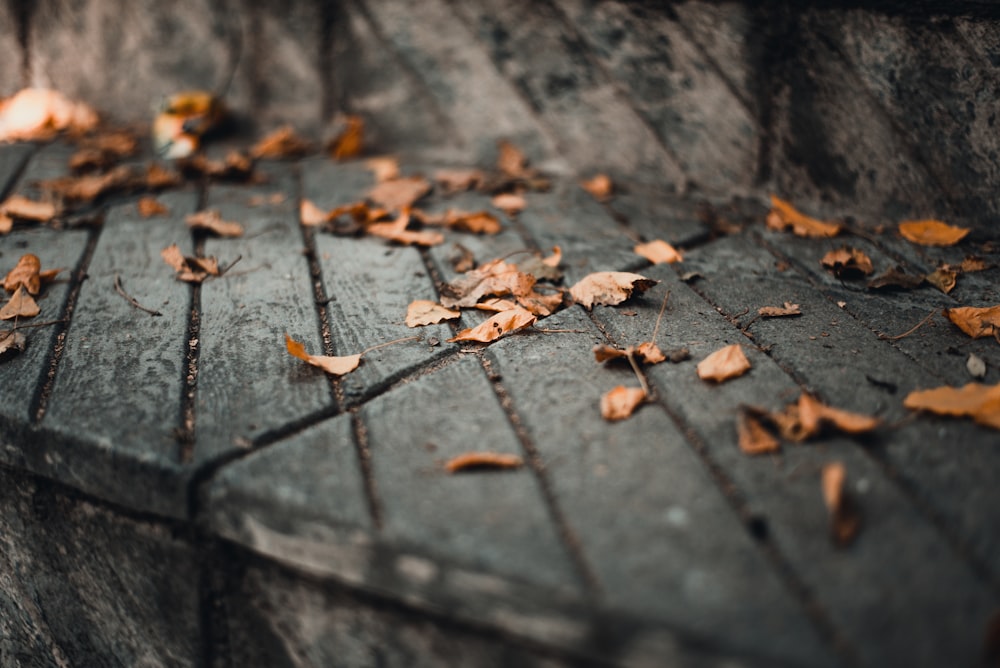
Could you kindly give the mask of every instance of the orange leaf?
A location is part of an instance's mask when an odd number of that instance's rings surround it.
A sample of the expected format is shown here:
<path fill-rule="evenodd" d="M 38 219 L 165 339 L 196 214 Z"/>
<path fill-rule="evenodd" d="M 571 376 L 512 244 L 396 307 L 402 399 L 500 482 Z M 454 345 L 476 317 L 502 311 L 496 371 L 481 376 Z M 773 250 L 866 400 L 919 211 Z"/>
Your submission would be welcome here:
<path fill-rule="evenodd" d="M 502 193 L 494 196 L 491 200 L 492 205 L 502 211 L 509 216 L 515 215 L 521 212 L 526 206 L 526 200 L 522 195 L 511 193 Z"/>
<path fill-rule="evenodd" d="M 596 272 L 586 276 L 570 288 L 570 294 L 577 303 L 589 309 L 596 305 L 616 305 L 628 299 L 634 291 L 643 292 L 658 282 L 639 275 L 627 272 Z"/>
<path fill-rule="evenodd" d="M 346 356 L 333 356 L 311 355 L 306 352 L 303 344 L 294 340 L 286 333 L 286 348 L 289 354 L 311 365 L 322 369 L 326 372 L 338 376 L 344 375 L 354 370 L 359 366 L 361 359 L 361 354 Z"/>
<path fill-rule="evenodd" d="M 379 183 L 370 190 L 367 195 L 368 199 L 379 205 L 392 210 L 399 210 L 409 207 L 430 191 L 431 183 L 422 177 L 416 176 L 393 179 Z"/>
<path fill-rule="evenodd" d="M 957 278 L 960 272 L 947 266 L 941 266 L 931 273 L 925 276 L 925 280 L 946 294 L 950 293 L 957 283 Z"/>
<path fill-rule="evenodd" d="M 0 209 L 0 234 L 6 234 L 10 232 L 13 228 L 13 219 L 5 214 Z"/>
<path fill-rule="evenodd" d="M 40 290 L 41 280 L 39 275 L 41 264 L 37 256 L 29 253 L 21 256 L 14 268 L 5 276 L 3 286 L 6 291 L 13 292 L 22 286 L 32 295 L 38 294 Z"/>
<path fill-rule="evenodd" d="M 762 317 L 785 317 L 802 315 L 799 305 L 787 302 L 781 307 L 769 306 L 762 307 L 758 309 L 758 314 Z"/>
<path fill-rule="evenodd" d="M 1000 305 L 989 307 L 960 307 L 944 310 L 945 316 L 969 336 L 973 338 L 979 338 L 989 336 L 997 337 L 1000 333 Z"/>
<path fill-rule="evenodd" d="M 500 312 L 518 308 L 518 304 L 512 301 L 498 298 L 491 298 L 475 304 L 474 307 L 480 310 L 491 312 Z"/>
<path fill-rule="evenodd" d="M 969 233 L 970 229 L 953 226 L 937 220 L 902 221 L 898 228 L 901 236 L 914 243 L 927 246 L 951 246 L 956 244 Z"/>
<path fill-rule="evenodd" d="M 305 226 L 318 226 L 322 225 L 328 221 L 329 217 L 328 213 L 320 208 L 311 201 L 307 199 L 303 199 L 300 204 L 300 217 L 301 223 Z"/>
<path fill-rule="evenodd" d="M 778 451 L 781 443 L 769 432 L 764 428 L 759 419 L 745 409 L 740 411 L 737 422 L 738 440 L 739 447 L 745 454 L 753 455 Z"/>
<path fill-rule="evenodd" d="M 394 180 L 400 177 L 398 160 L 393 157 L 377 157 L 366 160 L 365 166 L 372 171 L 377 183 Z"/>
<path fill-rule="evenodd" d="M 433 177 L 435 182 L 439 185 L 444 194 L 448 195 L 468 190 L 476 187 L 483 182 L 484 178 L 483 171 L 476 169 L 443 169 L 435 172 Z"/>
<path fill-rule="evenodd" d="M 532 275 L 521 272 L 515 266 L 498 259 L 486 263 L 476 269 L 467 272 L 457 279 L 443 286 L 441 303 L 449 308 L 474 306 L 481 298 L 489 296 L 525 296 L 531 293 L 537 280 Z"/>
<path fill-rule="evenodd" d="M 660 239 L 656 239 L 646 243 L 639 244 L 634 247 L 634 252 L 639 255 L 645 258 L 654 264 L 670 264 L 684 261 L 681 253 L 675 249 L 672 245 Z"/>
<path fill-rule="evenodd" d="M 33 201 L 19 195 L 13 195 L 0 204 L 0 212 L 9 217 L 42 222 L 46 222 L 56 216 L 56 209 L 54 205 L 50 203 Z"/>
<path fill-rule="evenodd" d="M 404 245 L 431 246 L 443 243 L 445 237 L 438 232 L 428 231 L 414 231 L 400 228 L 396 223 L 377 223 L 369 225 L 365 230 L 368 234 Z"/>
<path fill-rule="evenodd" d="M 220 272 L 216 258 L 212 257 L 203 258 L 184 256 L 176 244 L 172 244 L 161 251 L 161 256 L 166 263 L 175 270 L 177 279 L 188 283 L 200 283 L 210 276 L 218 276 Z"/>
<path fill-rule="evenodd" d="M 835 237 L 841 230 L 840 224 L 821 221 L 803 214 L 797 210 L 788 202 L 771 195 L 772 208 L 767 217 L 766 222 L 768 228 L 773 230 L 782 231 L 790 227 L 795 235 L 804 237 L 819 238 Z"/>
<path fill-rule="evenodd" d="M 562 256 L 562 252 L 560 246 L 553 246 L 552 250 L 553 254 L 545 258 L 542 261 L 544 265 L 554 268 L 558 267 L 561 262 Z"/>
<path fill-rule="evenodd" d="M 649 365 L 657 364 L 668 359 L 655 343 L 651 342 L 644 342 L 635 347 L 635 356 L 641 361 Z"/>
<path fill-rule="evenodd" d="M 593 177 L 580 183 L 581 187 L 599 201 L 604 201 L 611 197 L 613 190 L 613 184 L 610 178 L 604 174 L 598 174 Z"/>
<path fill-rule="evenodd" d="M 971 255 L 970 256 L 966 256 L 960 264 L 960 270 L 965 273 L 971 273 L 985 270 L 990 268 L 993 266 L 982 258 Z"/>
<path fill-rule="evenodd" d="M 297 157 L 301 156 L 312 150 L 311 144 L 297 134 L 291 125 L 284 125 L 271 132 L 255 144 L 250 150 L 250 155 L 254 158 L 274 158 Z"/>
<path fill-rule="evenodd" d="M 98 122 L 97 114 L 86 104 L 72 101 L 59 92 L 38 88 L 27 88 L 0 102 L 0 141 L 26 141 L 51 139 L 57 131 L 67 130 L 85 132 L 94 128 Z"/>
<path fill-rule="evenodd" d="M 333 139 L 329 146 L 329 151 L 335 160 L 346 160 L 360 155 L 364 147 L 364 121 L 360 116 L 352 115 L 345 118 L 346 127 Z"/>
<path fill-rule="evenodd" d="M 19 317 L 32 317 L 37 316 L 40 312 L 40 308 L 32 297 L 24 291 L 23 286 L 19 286 L 9 300 L 0 311 L 0 320 L 7 320 Z"/>
<path fill-rule="evenodd" d="M 170 209 L 153 197 L 143 197 L 137 201 L 137 208 L 141 216 L 145 218 L 168 214 Z"/>
<path fill-rule="evenodd" d="M 472 452 L 462 454 L 452 458 L 445 463 L 445 469 L 450 473 L 484 469 L 515 469 L 523 466 L 523 460 L 519 455 L 490 452 Z"/>
<path fill-rule="evenodd" d="M 610 421 L 622 420 L 628 418 L 647 398 L 645 390 L 641 388 L 617 386 L 602 396 L 601 401 L 601 413 L 603 418 Z"/>
<path fill-rule="evenodd" d="M 802 393 L 798 401 L 798 416 L 806 437 L 818 434 L 824 423 L 830 424 L 841 431 L 850 434 L 862 434 L 874 429 L 881 423 L 878 418 L 834 408 L 823 404 L 808 394 Z"/>
<path fill-rule="evenodd" d="M 464 330 L 449 340 L 449 342 L 468 341 L 487 343 L 494 341 L 505 335 L 516 332 L 532 325 L 536 322 L 536 317 L 528 311 L 522 308 L 517 308 L 499 312 L 476 327 Z"/>
<path fill-rule="evenodd" d="M 972 417 L 977 423 L 1000 430 L 1000 384 L 991 386 L 974 383 L 970 383 L 960 388 L 945 386 L 927 390 L 911 392 L 904 400 L 904 406 L 914 410 L 923 410 L 943 415 Z"/>
<path fill-rule="evenodd" d="M 698 376 L 704 380 L 709 380 L 720 382 L 742 375 L 751 368 L 751 364 L 743 352 L 740 344 L 732 344 L 714 352 L 700 362 L 697 366 Z"/>
<path fill-rule="evenodd" d="M 443 223 L 450 228 L 471 233 L 493 235 L 499 233 L 502 228 L 499 220 L 493 215 L 486 211 L 470 212 L 450 210 L 444 216 Z"/>
<path fill-rule="evenodd" d="M 873 266 L 869 257 L 859 249 L 843 247 L 827 253 L 821 260 L 821 265 L 830 270 L 839 278 L 851 279 L 869 275 L 873 272 Z"/>
<path fill-rule="evenodd" d="M 837 546 L 845 546 L 851 543 L 857 534 L 860 527 L 861 517 L 858 509 L 846 488 L 846 469 L 840 462 L 832 462 L 823 466 L 821 477 L 822 494 L 830 517 L 831 538 Z"/>
<path fill-rule="evenodd" d="M 408 305 L 405 321 L 406 325 L 411 328 L 426 325 L 435 324 L 460 317 L 460 311 L 450 310 L 433 301 L 427 300 L 415 300 Z"/>
<path fill-rule="evenodd" d="M 499 151 L 497 161 L 497 168 L 506 175 L 513 177 L 522 177 L 531 174 L 527 167 L 528 162 L 523 152 L 510 142 L 506 140 L 499 140 L 498 145 Z"/>
<path fill-rule="evenodd" d="M 222 237 L 239 237 L 243 235 L 244 229 L 242 225 L 238 222 L 226 221 L 222 219 L 218 210 L 206 210 L 197 212 L 186 217 L 186 223 L 189 228 L 206 230 Z"/>

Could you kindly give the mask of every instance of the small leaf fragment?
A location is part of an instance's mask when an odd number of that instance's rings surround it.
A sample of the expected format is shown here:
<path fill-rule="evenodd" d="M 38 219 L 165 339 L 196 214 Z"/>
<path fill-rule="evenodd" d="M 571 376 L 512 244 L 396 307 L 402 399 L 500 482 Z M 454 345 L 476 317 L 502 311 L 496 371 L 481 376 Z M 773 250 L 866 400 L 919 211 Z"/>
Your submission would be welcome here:
<path fill-rule="evenodd" d="M 33 298 L 25 290 L 24 286 L 19 286 L 6 304 L 0 310 L 0 320 L 7 320 L 22 317 L 32 317 L 37 316 L 40 312 L 40 308 Z"/>
<path fill-rule="evenodd" d="M 897 266 L 886 271 L 870 280 L 867 285 L 868 289 L 878 290 L 885 289 L 899 289 L 908 290 L 917 288 L 925 282 L 925 277 L 906 273 L 902 268 Z"/>
<path fill-rule="evenodd" d="M 394 157 L 389 157 L 384 156 L 371 158 L 365 161 L 365 165 L 373 174 L 377 183 L 397 179 L 400 175 L 398 160 Z"/>
<path fill-rule="evenodd" d="M 221 237 L 239 237 L 243 235 L 244 229 L 240 223 L 236 222 L 223 220 L 219 211 L 214 209 L 201 211 L 191 214 L 186 217 L 186 223 L 189 228 L 194 229 L 199 229 L 211 232 Z"/>
<path fill-rule="evenodd" d="M 794 208 L 790 203 L 771 194 L 772 210 L 767 214 L 766 222 L 768 229 L 782 231 L 790 227 L 795 235 L 810 238 L 826 238 L 833 237 L 839 234 L 841 230 L 840 224 L 821 221 L 803 214 Z"/>
<path fill-rule="evenodd" d="M 604 271 L 592 273 L 583 278 L 570 288 L 570 293 L 575 302 L 590 310 L 594 305 L 616 305 L 630 298 L 634 292 L 644 292 L 658 282 L 633 273 Z"/>
<path fill-rule="evenodd" d="M 631 416 L 636 409 L 646 400 L 647 395 L 644 389 L 633 387 L 617 386 L 603 395 L 601 399 L 601 416 L 608 421 L 616 421 L 625 419 Z"/>
<path fill-rule="evenodd" d="M 146 196 L 139 199 L 137 203 L 137 209 L 140 215 L 144 218 L 170 214 L 168 207 L 155 198 Z"/>
<path fill-rule="evenodd" d="M 57 213 L 56 208 L 52 203 L 35 201 L 20 195 L 12 195 L 0 204 L 0 213 L 11 218 L 43 222 L 51 220 Z"/>
<path fill-rule="evenodd" d="M 460 317 L 460 311 L 448 309 L 434 301 L 428 300 L 415 300 L 408 305 L 405 321 L 406 325 L 410 328 L 435 324 Z"/>
<path fill-rule="evenodd" d="M 39 294 L 41 282 L 39 274 L 41 265 L 40 259 L 36 255 L 28 253 L 21 256 L 13 269 L 4 278 L 3 286 L 6 291 L 13 292 L 22 286 L 32 295 Z"/>
<path fill-rule="evenodd" d="M 899 224 L 898 229 L 901 236 L 914 243 L 927 246 L 951 246 L 956 244 L 969 233 L 971 229 L 953 226 L 937 220 L 920 220 L 918 221 L 904 221 Z"/>
<path fill-rule="evenodd" d="M 485 177 L 482 171 L 477 169 L 441 169 L 434 173 L 433 178 L 445 195 L 450 195 L 459 192 L 466 191 L 479 186 L 483 181 Z"/>
<path fill-rule="evenodd" d="M 523 195 L 512 193 L 501 193 L 494 196 L 491 200 L 491 204 L 502 211 L 509 216 L 513 216 L 518 214 L 526 207 L 527 203 Z"/>
<path fill-rule="evenodd" d="M 250 156 L 256 159 L 263 158 L 273 159 L 282 158 L 294 158 L 304 155 L 312 150 L 311 143 L 297 134 L 291 125 L 283 125 L 265 136 L 250 149 Z"/>
<path fill-rule="evenodd" d="M 528 163 L 527 159 L 523 152 L 512 143 L 507 140 L 500 140 L 498 143 L 498 149 L 497 168 L 505 174 L 511 177 L 522 177 L 530 175 L 530 171 L 527 167 Z"/>
<path fill-rule="evenodd" d="M 780 443 L 762 424 L 758 417 L 745 408 L 739 412 L 737 420 L 738 444 L 741 451 L 749 455 L 754 455 L 779 451 Z"/>
<path fill-rule="evenodd" d="M 172 244 L 161 251 L 161 256 L 166 263 L 175 270 L 177 279 L 188 283 L 201 283 L 210 276 L 220 276 L 220 271 L 217 259 L 213 257 L 198 257 L 184 256 L 176 244 Z"/>
<path fill-rule="evenodd" d="M 732 344 L 714 352 L 697 364 L 697 374 L 701 379 L 722 382 L 743 375 L 752 367 L 739 344 Z"/>
<path fill-rule="evenodd" d="M 300 342 L 293 340 L 286 332 L 286 348 L 289 354 L 311 365 L 319 368 L 332 375 L 340 376 L 351 372 L 359 366 L 361 359 L 361 354 L 345 356 L 334 356 L 312 355 L 306 353 L 304 345 Z"/>
<path fill-rule="evenodd" d="M 612 180 L 605 174 L 597 174 L 591 178 L 580 183 L 581 187 L 589 193 L 598 201 L 605 201 L 612 196 L 614 189 Z"/>
<path fill-rule="evenodd" d="M 873 266 L 869 257 L 862 251 L 856 248 L 843 247 L 829 252 L 820 260 L 823 266 L 833 272 L 836 277 L 843 279 L 854 279 L 873 274 Z"/>
<path fill-rule="evenodd" d="M 633 248 L 635 253 L 645 258 L 654 264 L 670 264 L 684 261 L 680 252 L 670 244 L 660 239 L 656 239 L 648 242 L 637 245 Z"/>
<path fill-rule="evenodd" d="M 493 452 L 469 452 L 454 457 L 445 462 L 444 469 L 450 473 L 454 473 L 486 469 L 510 470 L 520 468 L 525 464 L 519 455 Z"/>
<path fill-rule="evenodd" d="M 15 354 L 24 351 L 28 341 L 22 332 L 13 330 L 0 330 L 0 357 L 5 357 L 11 353 Z"/>
<path fill-rule="evenodd" d="M 937 268 L 936 270 L 925 277 L 926 281 L 946 294 L 950 293 L 957 283 L 957 278 L 960 272 L 945 265 Z"/>
<path fill-rule="evenodd" d="M 300 204 L 300 218 L 302 225 L 310 227 L 319 226 L 324 224 L 330 219 L 329 214 L 311 201 L 307 199 L 303 199 Z"/>
<path fill-rule="evenodd" d="M 821 477 L 821 483 L 823 498 L 829 514 L 831 538 L 835 545 L 842 547 L 849 545 L 854 539 L 859 531 L 861 520 L 860 512 L 853 500 L 846 487 L 846 470 L 841 462 L 831 462 L 823 466 Z"/>
<path fill-rule="evenodd" d="M 521 307 L 510 310 L 499 312 L 476 327 L 463 330 L 454 337 L 448 340 L 449 342 L 468 341 L 487 343 L 494 341 L 504 336 L 524 329 L 534 324 L 538 318 L 534 315 Z"/>
<path fill-rule="evenodd" d="M 880 420 L 874 417 L 828 406 L 822 403 L 807 393 L 801 393 L 797 404 L 799 421 L 806 438 L 819 434 L 824 425 L 828 424 L 845 433 L 855 435 L 869 432 L 880 425 Z"/>
<path fill-rule="evenodd" d="M 422 177 L 414 176 L 412 177 L 405 177 L 384 181 L 377 184 L 368 192 L 367 196 L 372 202 L 391 210 L 400 210 L 411 206 L 430 191 L 431 183 Z"/>
<path fill-rule="evenodd" d="M 765 306 L 758 309 L 758 314 L 762 317 L 767 318 L 797 316 L 802 315 L 799 305 L 788 302 L 784 302 L 783 306 Z"/>
<path fill-rule="evenodd" d="M 351 115 L 344 118 L 344 127 L 338 135 L 329 143 L 328 150 L 334 159 L 340 161 L 356 157 L 362 153 L 364 146 L 364 121 L 360 116 Z"/>

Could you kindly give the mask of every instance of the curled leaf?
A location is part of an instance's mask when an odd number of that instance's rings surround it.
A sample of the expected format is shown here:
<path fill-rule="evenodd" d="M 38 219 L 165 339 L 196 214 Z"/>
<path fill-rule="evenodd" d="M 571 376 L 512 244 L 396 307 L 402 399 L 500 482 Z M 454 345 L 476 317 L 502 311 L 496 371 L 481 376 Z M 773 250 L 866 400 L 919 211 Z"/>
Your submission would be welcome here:
<path fill-rule="evenodd" d="M 412 328 L 415 327 L 435 324 L 460 317 L 460 311 L 452 310 L 448 309 L 434 301 L 426 300 L 415 300 L 408 305 L 405 321 L 407 326 Z"/>
<path fill-rule="evenodd" d="M 215 210 L 206 210 L 191 214 L 186 217 L 186 223 L 189 228 L 194 229 L 199 229 L 211 232 L 222 237 L 239 237 L 243 235 L 244 229 L 240 223 L 236 222 L 223 220 L 219 211 Z"/>
<path fill-rule="evenodd" d="M 446 307 L 450 308 L 474 306 L 482 297 L 525 296 L 533 291 L 536 279 L 529 274 L 519 271 L 517 267 L 508 263 L 500 258 L 483 264 L 479 268 L 471 270 L 450 283 L 443 286 L 441 303 Z"/>
<path fill-rule="evenodd" d="M 781 307 L 773 306 L 766 306 L 758 309 L 758 314 L 762 317 L 770 318 L 775 317 L 785 317 L 802 315 L 799 305 L 787 302 Z"/>
<path fill-rule="evenodd" d="M 873 274 L 873 266 L 869 257 L 861 250 L 854 248 L 843 247 L 827 253 L 821 260 L 821 264 L 839 278 L 846 279 L 854 279 Z"/>
<path fill-rule="evenodd" d="M 177 279 L 188 283 L 201 283 L 210 276 L 220 276 L 220 271 L 217 259 L 213 257 L 202 257 L 184 256 L 176 244 L 172 244 L 161 251 L 161 256 L 166 263 L 175 270 Z"/>
<path fill-rule="evenodd" d="M 511 310 L 499 312 L 476 327 L 463 330 L 454 337 L 448 340 L 449 342 L 468 341 L 487 343 L 494 341 L 506 335 L 519 331 L 532 325 L 536 322 L 536 317 L 525 309 L 519 307 Z"/>
<path fill-rule="evenodd" d="M 830 517 L 831 538 L 835 545 L 842 547 L 851 543 L 856 536 L 860 527 L 861 517 L 860 512 L 853 500 L 846 487 L 846 468 L 839 462 L 832 462 L 823 466 L 821 477 L 821 483 L 823 498 Z"/>
<path fill-rule="evenodd" d="M 27 340 L 22 332 L 13 330 L 0 330 L 0 357 L 5 357 L 12 353 L 14 354 L 25 351 Z"/>
<path fill-rule="evenodd" d="M 658 282 L 639 275 L 627 272 L 596 272 L 586 276 L 570 288 L 570 293 L 575 302 L 589 309 L 596 305 L 617 305 L 632 296 L 633 292 L 643 292 Z"/>
<path fill-rule="evenodd" d="M 697 366 L 697 373 L 700 378 L 717 382 L 722 382 L 742 375 L 751 368 L 751 364 L 743 352 L 740 344 L 732 344 L 714 352 L 700 362 Z"/>
<path fill-rule="evenodd" d="M 326 372 L 338 376 L 344 375 L 354 370 L 359 366 L 361 359 L 361 354 L 345 356 L 333 356 L 311 355 L 306 352 L 303 344 L 294 340 L 286 333 L 286 348 L 289 354 L 311 365 L 322 369 Z"/>
<path fill-rule="evenodd" d="M 803 214 L 794 208 L 790 203 L 771 194 L 772 208 L 766 219 L 766 224 L 769 229 L 780 231 L 790 228 L 795 235 L 803 237 L 820 238 L 826 238 L 833 237 L 839 234 L 841 230 L 840 224 L 821 221 Z"/>
<path fill-rule="evenodd" d="M 798 412 L 798 419 L 800 423 L 803 437 L 806 438 L 819 434 L 825 425 L 829 425 L 842 432 L 854 435 L 865 433 L 871 431 L 880 425 L 880 420 L 874 417 L 827 406 L 808 394 L 802 393 L 799 398 L 797 406 Z"/>
<path fill-rule="evenodd" d="M 628 418 L 647 398 L 646 391 L 642 388 L 617 386 L 603 395 L 601 399 L 601 414 L 604 419 L 611 421 L 616 421 Z"/>
<path fill-rule="evenodd" d="M 898 229 L 901 236 L 914 243 L 927 246 L 951 246 L 956 244 L 969 233 L 970 229 L 953 226 L 937 220 L 920 220 L 918 221 L 906 221 L 899 224 Z"/>
<path fill-rule="evenodd" d="M 947 295 L 954 288 L 957 282 L 957 278 L 960 272 L 946 265 L 939 267 L 925 277 L 926 281 L 937 288 Z"/>
<path fill-rule="evenodd" d="M 684 261 L 681 253 L 675 249 L 672 245 L 660 239 L 656 239 L 646 243 L 639 244 L 634 247 L 634 252 L 639 255 L 645 258 L 654 264 L 670 264 Z"/>
<path fill-rule="evenodd" d="M 447 461 L 444 466 L 446 471 L 453 473 L 486 469 L 496 469 L 509 470 L 519 468 L 525 464 L 520 456 L 512 454 L 489 452 L 471 452 L 456 456 Z"/>
<path fill-rule="evenodd" d="M 945 316 L 954 324 L 972 338 L 979 338 L 988 336 L 997 337 L 1000 333 L 1000 304 L 990 307 L 959 307 L 944 310 Z"/>

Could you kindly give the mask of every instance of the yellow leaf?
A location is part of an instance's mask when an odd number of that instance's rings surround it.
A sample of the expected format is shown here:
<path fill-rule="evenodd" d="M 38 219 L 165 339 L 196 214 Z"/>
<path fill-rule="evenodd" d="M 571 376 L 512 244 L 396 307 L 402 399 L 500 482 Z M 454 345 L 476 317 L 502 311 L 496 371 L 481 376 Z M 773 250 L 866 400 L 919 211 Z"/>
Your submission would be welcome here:
<path fill-rule="evenodd" d="M 306 352 L 303 344 L 294 340 L 286 333 L 286 347 L 289 354 L 311 365 L 322 369 L 326 372 L 338 376 L 344 375 L 354 370 L 359 366 L 361 359 L 361 354 L 346 356 L 333 356 L 311 355 Z"/>
<path fill-rule="evenodd" d="M 460 317 L 461 313 L 458 311 L 448 309 L 434 301 L 426 300 L 415 300 L 408 305 L 405 321 L 407 326 L 412 328 L 415 327 L 435 324 Z"/>
<path fill-rule="evenodd" d="M 743 352 L 740 344 L 733 344 L 714 352 L 700 362 L 697 366 L 698 376 L 704 380 L 709 380 L 720 382 L 742 375 L 751 368 L 751 364 Z"/>
<path fill-rule="evenodd" d="M 466 329 L 447 341 L 449 342 L 468 341 L 487 343 L 494 341 L 505 335 L 510 334 L 530 326 L 536 322 L 536 317 L 525 309 L 519 307 L 511 310 L 499 312 L 479 325 L 473 328 Z"/>
<path fill-rule="evenodd" d="M 603 418 L 610 421 L 616 421 L 628 418 L 647 398 L 645 390 L 641 388 L 617 386 L 602 396 L 601 401 L 601 413 Z"/>
<path fill-rule="evenodd" d="M 898 228 L 901 236 L 914 243 L 927 246 L 951 246 L 956 244 L 969 233 L 970 229 L 953 226 L 937 220 L 921 220 L 919 221 L 905 221 L 900 223 Z"/>

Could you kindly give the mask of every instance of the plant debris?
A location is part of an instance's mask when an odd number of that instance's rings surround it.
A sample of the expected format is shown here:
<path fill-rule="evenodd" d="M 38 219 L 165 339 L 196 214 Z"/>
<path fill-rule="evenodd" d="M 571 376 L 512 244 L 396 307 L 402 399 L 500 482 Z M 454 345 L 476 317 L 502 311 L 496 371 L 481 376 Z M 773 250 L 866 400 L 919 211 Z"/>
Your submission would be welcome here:
<path fill-rule="evenodd" d="M 823 266 L 833 272 L 836 277 L 842 279 L 855 279 L 870 275 L 873 271 L 873 266 L 870 258 L 862 251 L 856 248 L 843 247 L 829 252 L 820 260 Z"/>
<path fill-rule="evenodd" d="M 993 337 L 1000 342 L 1000 304 L 990 307 L 957 307 L 944 310 L 944 315 L 954 324 L 969 336 L 975 339 L 985 337 Z"/>
<path fill-rule="evenodd" d="M 647 400 L 647 392 L 644 388 L 627 387 L 619 385 L 603 395 L 601 399 L 601 414 L 604 419 L 611 421 L 619 421 L 630 417 L 639 406 Z"/>
<path fill-rule="evenodd" d="M 38 88 L 26 88 L 7 98 L 0 101 L 0 142 L 23 141 L 47 141 L 53 139 L 60 131 L 68 131 L 79 134 L 92 130 L 97 126 L 99 120 L 96 112 L 86 104 L 72 101 L 63 94 L 53 90 Z"/>
<path fill-rule="evenodd" d="M 920 220 L 918 221 L 904 221 L 899 224 L 898 229 L 901 236 L 911 242 L 926 246 L 951 246 L 956 244 L 966 236 L 971 230 L 953 226 L 937 220 Z"/>
<path fill-rule="evenodd" d="M 970 417 L 978 424 L 995 429 L 1000 429 L 1000 384 L 991 386 L 978 383 L 970 383 L 960 388 L 946 386 L 911 392 L 904 400 L 903 405 L 910 409 L 931 412 L 941 415 L 961 417 Z"/>
<path fill-rule="evenodd" d="M 251 158 L 258 159 L 265 158 L 269 159 L 292 158 L 300 157 L 314 150 L 311 143 L 299 136 L 291 125 L 283 125 L 265 136 L 248 150 Z"/>
<path fill-rule="evenodd" d="M 216 277 L 222 275 L 216 257 L 204 257 L 184 256 L 175 243 L 161 251 L 161 256 L 166 263 L 175 270 L 177 279 L 188 283 L 200 283 L 212 276 Z"/>
<path fill-rule="evenodd" d="M 521 468 L 524 464 L 523 460 L 519 455 L 491 452 L 471 452 L 455 456 L 447 461 L 444 466 L 445 470 L 450 473 L 466 472 L 480 470 L 511 470 Z"/>
<path fill-rule="evenodd" d="M 489 343 L 502 337 L 522 330 L 533 325 L 537 320 L 536 316 L 524 308 L 518 307 L 497 313 L 476 327 L 463 330 L 454 337 L 450 338 L 448 342 L 470 341 L 484 343 Z"/>
<path fill-rule="evenodd" d="M 169 211 L 168 207 L 153 197 L 143 197 L 138 200 L 136 204 L 138 212 L 143 218 L 147 218 L 164 215 L 168 215 Z"/>
<path fill-rule="evenodd" d="M 769 230 L 784 231 L 790 227 L 794 235 L 811 238 L 828 238 L 836 236 L 841 232 L 842 226 L 838 223 L 824 222 L 801 213 L 788 202 L 771 194 L 772 207 L 766 218 L 766 224 Z"/>
<path fill-rule="evenodd" d="M 38 295 L 42 284 L 52 281 L 63 269 L 56 269 L 41 271 L 41 262 L 37 256 L 29 253 L 21 256 L 14 268 L 7 273 L 3 280 L 3 287 L 8 292 L 14 292 L 23 286 L 30 295 Z"/>
<path fill-rule="evenodd" d="M 303 343 L 293 340 L 286 332 L 285 336 L 287 353 L 332 375 L 341 376 L 351 372 L 360 365 L 362 354 L 343 356 L 310 355 L 306 353 Z"/>
<path fill-rule="evenodd" d="M 460 317 L 460 311 L 448 309 L 435 301 L 427 300 L 415 300 L 408 305 L 405 321 L 406 325 L 410 328 L 435 324 Z"/>
<path fill-rule="evenodd" d="M 843 464 L 839 462 L 832 462 L 823 466 L 821 477 L 821 484 L 823 497 L 830 519 L 830 531 L 831 539 L 836 546 L 845 547 L 853 542 L 860 528 L 861 522 L 861 516 L 859 508 L 848 491 L 846 484 L 846 470 Z"/>
<path fill-rule="evenodd" d="M 589 193 L 597 200 L 602 202 L 610 199 L 614 191 L 613 181 L 606 174 L 597 174 L 589 179 L 581 182 L 580 186 Z"/>
<path fill-rule="evenodd" d="M 244 228 L 240 223 L 236 222 L 222 220 L 219 210 L 205 210 L 191 214 L 186 217 L 186 223 L 189 228 L 202 230 L 211 232 L 221 237 L 241 237 L 244 233 Z"/>
<path fill-rule="evenodd" d="M 344 127 L 328 145 L 328 150 L 332 158 L 339 161 L 347 160 L 361 155 L 364 148 L 364 121 L 360 116 L 350 115 L 343 119 Z"/>
<path fill-rule="evenodd" d="M 0 320 L 8 320 L 18 318 L 28 318 L 37 316 L 40 312 L 40 308 L 33 298 L 25 290 L 24 285 L 19 285 L 9 300 L 0 310 Z"/>
<path fill-rule="evenodd" d="M 732 344 L 714 352 L 702 360 L 697 366 L 697 375 L 704 380 L 709 380 L 719 383 L 743 375 L 752 367 L 739 344 Z"/>
<path fill-rule="evenodd" d="M 633 273 L 604 271 L 592 273 L 584 277 L 570 288 L 570 293 L 575 302 L 589 310 L 596 305 L 616 305 L 628 299 L 635 293 L 642 293 L 653 286 L 658 282 Z"/>
<path fill-rule="evenodd" d="M 634 247 L 634 252 L 639 255 L 645 258 L 654 264 L 671 264 L 683 261 L 683 258 L 680 252 L 670 244 L 660 239 L 656 239 L 648 242 L 639 244 Z"/>

